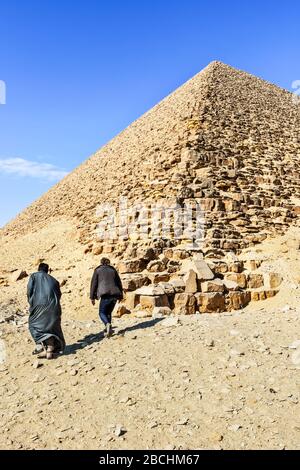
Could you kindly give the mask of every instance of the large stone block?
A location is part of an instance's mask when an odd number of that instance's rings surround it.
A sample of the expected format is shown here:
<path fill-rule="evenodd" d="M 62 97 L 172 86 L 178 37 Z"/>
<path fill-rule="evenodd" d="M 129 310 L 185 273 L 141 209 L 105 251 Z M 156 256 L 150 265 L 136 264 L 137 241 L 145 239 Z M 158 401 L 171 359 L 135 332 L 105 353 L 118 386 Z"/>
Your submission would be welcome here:
<path fill-rule="evenodd" d="M 131 311 L 137 306 L 139 298 L 138 297 L 135 292 L 127 292 L 125 295 L 125 297 L 124 302 L 126 307 Z"/>
<path fill-rule="evenodd" d="M 168 282 L 170 279 L 170 274 L 167 272 L 162 272 L 160 273 L 148 273 L 148 277 L 151 281 L 153 284 L 157 284 L 161 282 Z"/>
<path fill-rule="evenodd" d="M 183 279 L 181 278 L 174 278 L 168 283 L 171 284 L 174 288 L 176 293 L 181 293 L 185 291 L 185 283 Z"/>
<path fill-rule="evenodd" d="M 138 295 L 147 296 L 159 296 L 165 294 L 165 292 L 163 288 L 159 285 L 151 284 L 151 285 L 140 287 L 142 288 L 137 289 L 135 293 Z"/>
<path fill-rule="evenodd" d="M 251 259 L 244 261 L 244 265 L 245 269 L 250 270 L 248 271 L 253 271 L 257 269 L 261 266 L 261 261 L 259 260 L 254 259 Z"/>
<path fill-rule="evenodd" d="M 123 261 L 120 262 L 118 267 L 119 271 L 121 274 L 132 273 L 137 273 L 142 271 L 146 268 L 147 264 L 147 260 L 143 259 L 136 258 L 131 260 Z"/>
<path fill-rule="evenodd" d="M 166 294 L 158 296 L 146 296 L 142 295 L 139 299 L 139 303 L 142 309 L 152 309 L 156 307 L 168 307 L 169 305 L 168 298 Z"/>
<path fill-rule="evenodd" d="M 122 303 L 117 303 L 113 311 L 113 317 L 115 317 L 119 318 L 124 315 L 126 314 L 130 314 L 132 312 L 127 308 L 126 304 Z"/>
<path fill-rule="evenodd" d="M 228 265 L 228 271 L 232 272 L 233 273 L 242 273 L 244 268 L 243 262 L 241 261 L 236 261 L 238 262 L 230 263 Z"/>
<path fill-rule="evenodd" d="M 184 279 L 185 285 L 185 292 L 188 293 L 192 293 L 192 294 L 196 293 L 198 289 L 197 284 L 197 276 L 195 272 L 196 271 L 190 270 L 185 274 L 183 281 Z"/>
<path fill-rule="evenodd" d="M 201 313 L 205 313 L 222 312 L 226 310 L 225 301 L 225 296 L 221 293 L 216 292 L 212 292 L 210 293 L 200 293 L 196 295 L 198 305 L 198 309 Z"/>
<path fill-rule="evenodd" d="M 167 264 L 165 260 L 152 260 L 154 261 L 150 261 L 150 262 L 147 266 L 147 270 L 150 272 L 155 272 L 153 273 L 162 272 L 166 269 L 166 264 Z"/>
<path fill-rule="evenodd" d="M 202 282 L 201 285 L 201 292 L 205 293 L 209 293 L 216 292 L 223 293 L 225 288 L 224 283 L 221 279 L 214 279 L 214 280 Z"/>
<path fill-rule="evenodd" d="M 238 310 L 246 306 L 251 300 L 251 294 L 248 290 L 244 292 L 229 292 L 227 300 L 228 300 L 228 306 L 230 310 Z"/>
<path fill-rule="evenodd" d="M 122 276 L 122 283 L 124 291 L 133 291 L 143 286 L 149 285 L 151 282 L 148 276 L 141 274 L 137 274 L 133 273 L 135 274 L 126 274 Z"/>
<path fill-rule="evenodd" d="M 224 279 L 223 281 L 225 288 L 226 291 L 239 291 L 240 289 L 239 285 L 234 281 L 232 281 L 228 279 Z"/>
<path fill-rule="evenodd" d="M 174 295 L 174 313 L 177 314 L 187 315 L 196 313 L 196 309 L 197 305 L 196 299 L 194 295 L 186 293 L 179 293 Z"/>
<path fill-rule="evenodd" d="M 248 279 L 247 284 L 248 288 L 252 289 L 252 288 L 254 289 L 263 287 L 264 283 L 264 278 L 263 274 L 257 274 L 252 273 L 248 275 Z"/>
<path fill-rule="evenodd" d="M 204 260 L 200 259 L 194 259 L 192 260 L 185 260 L 182 262 L 181 273 L 187 273 L 191 270 L 192 270 L 196 273 L 198 281 L 202 281 L 211 280 L 215 277 L 212 271 L 208 265 Z"/>
<path fill-rule="evenodd" d="M 226 280 L 228 280 L 236 282 L 240 288 L 246 288 L 247 284 L 247 278 L 245 274 L 243 273 L 227 273 L 225 277 Z"/>
<path fill-rule="evenodd" d="M 263 289 L 259 290 L 255 290 L 251 291 L 251 301 L 260 301 L 265 300 L 269 298 L 274 297 L 278 292 L 278 291 L 271 289 L 267 290 Z"/>
<path fill-rule="evenodd" d="M 270 272 L 272 273 L 269 273 L 265 274 L 264 281 L 265 281 L 265 285 L 267 288 L 274 289 L 278 288 L 281 284 L 283 280 L 282 276 L 278 273 Z"/>

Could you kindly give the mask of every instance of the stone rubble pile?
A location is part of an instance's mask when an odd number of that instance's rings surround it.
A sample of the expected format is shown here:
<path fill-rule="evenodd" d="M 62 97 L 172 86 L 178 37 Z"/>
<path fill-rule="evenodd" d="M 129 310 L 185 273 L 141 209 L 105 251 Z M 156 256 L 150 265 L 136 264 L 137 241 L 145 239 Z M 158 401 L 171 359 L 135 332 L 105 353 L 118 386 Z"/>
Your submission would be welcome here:
<path fill-rule="evenodd" d="M 199 254 L 185 259 L 177 265 L 178 270 L 174 271 L 174 261 L 168 248 L 168 258 L 162 253 L 157 260 L 150 261 L 144 258 L 136 258 L 129 262 L 120 262 L 119 266 L 125 290 L 125 298 L 116 308 L 115 315 L 120 316 L 131 313 L 139 317 L 189 314 L 231 311 L 243 309 L 250 301 L 264 300 L 276 295 L 283 280 L 279 273 L 259 271 L 261 262 L 257 259 L 242 261 L 233 253 L 228 253 L 224 259 L 211 258 L 206 260 Z M 152 266 L 164 266 L 164 271 L 153 272 Z"/>

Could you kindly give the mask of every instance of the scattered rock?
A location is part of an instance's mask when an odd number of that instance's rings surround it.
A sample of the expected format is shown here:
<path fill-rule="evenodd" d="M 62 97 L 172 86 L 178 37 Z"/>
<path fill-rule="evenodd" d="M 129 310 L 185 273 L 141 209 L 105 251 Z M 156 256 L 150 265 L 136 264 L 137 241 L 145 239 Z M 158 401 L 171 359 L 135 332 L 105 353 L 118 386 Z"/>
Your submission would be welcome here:
<path fill-rule="evenodd" d="M 21 280 L 29 276 L 28 275 L 25 270 L 15 270 L 10 276 L 10 281 L 12 282 L 16 282 Z"/>
<path fill-rule="evenodd" d="M 117 425 L 114 431 L 114 433 L 117 437 L 121 437 L 123 435 L 127 432 L 126 428 L 122 427 L 124 426 L 118 425 Z"/>

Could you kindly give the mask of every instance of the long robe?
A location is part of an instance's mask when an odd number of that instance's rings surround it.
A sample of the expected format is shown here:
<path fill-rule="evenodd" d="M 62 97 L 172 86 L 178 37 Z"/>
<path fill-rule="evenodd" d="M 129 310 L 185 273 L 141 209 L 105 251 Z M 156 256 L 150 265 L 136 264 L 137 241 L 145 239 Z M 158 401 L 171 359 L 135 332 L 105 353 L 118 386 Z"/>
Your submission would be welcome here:
<path fill-rule="evenodd" d="M 60 303 L 61 293 L 59 284 L 57 280 L 48 274 L 42 271 L 40 271 L 31 275 L 28 283 L 27 292 L 28 301 L 30 306 L 29 311 L 29 330 L 36 344 L 40 344 L 50 338 L 55 338 L 55 352 L 63 351 L 65 347 L 65 341 L 61 327 L 61 308 Z"/>

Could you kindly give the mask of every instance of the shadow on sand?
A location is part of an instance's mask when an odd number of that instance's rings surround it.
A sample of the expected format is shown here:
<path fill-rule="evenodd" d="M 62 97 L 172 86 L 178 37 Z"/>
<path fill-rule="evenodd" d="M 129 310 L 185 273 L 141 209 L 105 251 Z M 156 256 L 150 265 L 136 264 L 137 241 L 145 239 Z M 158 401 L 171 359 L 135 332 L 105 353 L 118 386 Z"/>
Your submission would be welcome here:
<path fill-rule="evenodd" d="M 105 338 L 103 332 L 96 334 L 90 334 L 79 340 L 75 343 L 66 346 L 65 350 L 63 355 L 67 355 L 76 354 L 77 351 L 89 346 L 95 343 L 99 343 Z M 114 333 L 114 335 L 120 336 L 124 336 L 126 333 L 138 330 L 149 328 L 154 326 L 158 323 L 163 320 L 163 318 L 160 318 L 142 322 L 125 328 Z"/>

